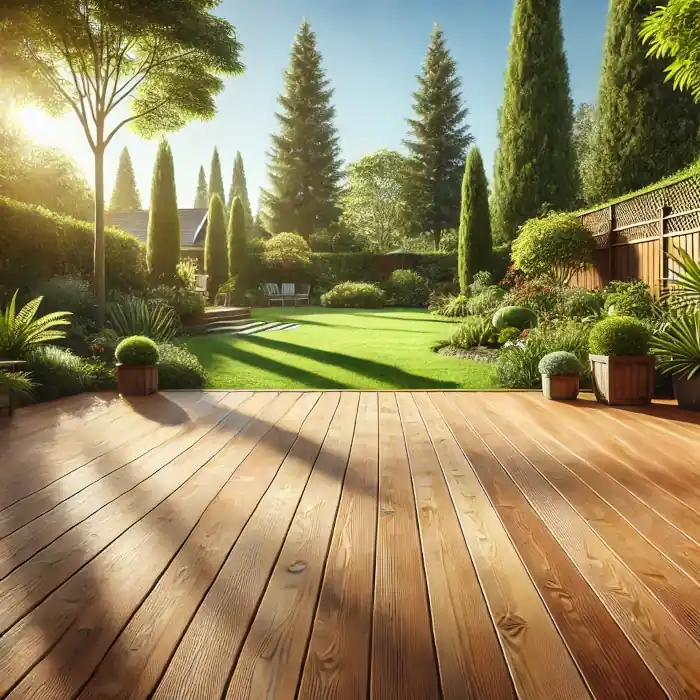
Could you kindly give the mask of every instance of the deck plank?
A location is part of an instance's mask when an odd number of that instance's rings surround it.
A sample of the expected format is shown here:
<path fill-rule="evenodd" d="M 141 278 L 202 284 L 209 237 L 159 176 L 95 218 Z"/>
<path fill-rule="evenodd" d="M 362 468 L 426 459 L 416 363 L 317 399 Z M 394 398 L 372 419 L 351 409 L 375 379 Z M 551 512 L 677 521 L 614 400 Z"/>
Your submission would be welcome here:
<path fill-rule="evenodd" d="M 334 698 L 345 700 L 364 700 L 367 696 L 369 677 L 378 496 L 378 398 L 376 393 L 361 393 L 356 427 L 332 541 L 298 696 L 300 700 L 316 698 Z"/>

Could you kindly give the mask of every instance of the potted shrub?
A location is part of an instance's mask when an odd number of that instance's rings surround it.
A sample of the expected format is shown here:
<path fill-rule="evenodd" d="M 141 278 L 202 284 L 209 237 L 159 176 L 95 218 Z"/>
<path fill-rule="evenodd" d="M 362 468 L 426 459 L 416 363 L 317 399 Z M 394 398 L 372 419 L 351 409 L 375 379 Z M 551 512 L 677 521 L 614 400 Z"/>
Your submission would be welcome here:
<path fill-rule="evenodd" d="M 538 367 L 542 377 L 542 387 L 545 397 L 551 400 L 575 400 L 579 393 L 580 384 L 581 364 L 577 357 L 572 353 L 564 351 L 556 351 L 546 355 L 541 359 Z"/>
<path fill-rule="evenodd" d="M 594 392 L 598 401 L 612 405 L 634 405 L 647 404 L 652 400 L 654 391 L 654 356 L 649 356 L 650 332 L 642 322 L 634 318 L 625 316 L 612 316 L 597 323 L 591 331 L 589 342 L 591 372 Z"/>
<path fill-rule="evenodd" d="M 122 340 L 115 350 L 117 386 L 119 393 L 125 396 L 143 396 L 155 393 L 158 389 L 158 368 L 159 352 L 155 343 L 149 338 L 142 336 L 132 336 Z"/>
<path fill-rule="evenodd" d="M 656 356 L 659 366 L 664 373 L 672 375 L 674 393 L 680 408 L 691 410 L 700 410 L 700 310 L 686 310 L 673 317 L 665 329 L 657 333 L 652 342 L 652 349 Z"/>

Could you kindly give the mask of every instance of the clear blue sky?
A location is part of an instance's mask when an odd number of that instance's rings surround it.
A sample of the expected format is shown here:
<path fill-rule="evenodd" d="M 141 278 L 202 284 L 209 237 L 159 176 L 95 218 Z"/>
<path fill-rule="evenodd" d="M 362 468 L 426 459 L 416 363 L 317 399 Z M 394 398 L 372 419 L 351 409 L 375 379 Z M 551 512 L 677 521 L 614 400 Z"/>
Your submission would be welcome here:
<path fill-rule="evenodd" d="M 380 148 L 399 148 L 406 131 L 406 118 L 411 115 L 412 95 L 435 21 L 443 27 L 449 47 L 458 64 L 471 127 L 484 156 L 489 176 L 497 143 L 497 111 L 501 103 L 514 0 L 281 0 L 226 0 L 218 9 L 236 28 L 244 49 L 245 74 L 229 80 L 218 100 L 218 115 L 213 122 L 195 123 L 169 137 L 175 156 L 179 207 L 191 207 L 200 164 L 208 171 L 213 146 L 220 147 L 227 189 L 236 149 L 242 151 L 253 207 L 258 199 L 258 187 L 266 185 L 266 155 L 276 123 L 274 116 L 291 44 L 303 17 L 307 18 L 315 31 L 328 77 L 332 80 L 343 156 L 347 162 Z M 562 0 L 562 11 L 574 102 L 591 101 L 596 94 L 608 6 L 608 0 Z M 147 207 L 155 142 L 143 142 L 129 134 L 115 140 L 108 155 L 107 185 L 110 189 L 119 152 L 125 142 L 130 148 L 142 197 Z"/>

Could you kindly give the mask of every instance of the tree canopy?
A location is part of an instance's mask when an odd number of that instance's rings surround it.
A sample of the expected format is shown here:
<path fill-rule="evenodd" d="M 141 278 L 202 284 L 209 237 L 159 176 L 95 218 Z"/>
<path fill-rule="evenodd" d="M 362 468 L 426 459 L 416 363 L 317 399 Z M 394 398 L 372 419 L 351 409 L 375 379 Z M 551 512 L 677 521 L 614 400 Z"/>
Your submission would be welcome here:
<path fill-rule="evenodd" d="M 124 147 L 120 155 L 119 163 L 116 177 L 109 206 L 110 212 L 129 212 L 136 211 L 141 209 L 141 199 L 136 184 L 134 171 L 130 155 L 127 147 Z"/>

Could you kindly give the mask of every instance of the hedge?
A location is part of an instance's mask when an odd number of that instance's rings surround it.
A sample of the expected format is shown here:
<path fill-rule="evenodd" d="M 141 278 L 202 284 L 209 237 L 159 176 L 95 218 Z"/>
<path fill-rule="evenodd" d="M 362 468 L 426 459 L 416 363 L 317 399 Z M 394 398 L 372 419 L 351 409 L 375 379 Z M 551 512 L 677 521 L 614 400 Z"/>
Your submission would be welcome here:
<path fill-rule="evenodd" d="M 26 291 L 56 275 L 69 275 L 88 278 L 92 277 L 94 240 L 93 225 L 51 212 L 43 208 L 14 201 L 0 196 L 0 283 L 5 290 L 19 289 Z M 106 228 L 106 281 L 108 290 L 116 289 L 126 291 L 144 286 L 146 275 L 144 247 L 132 236 L 114 228 Z"/>

